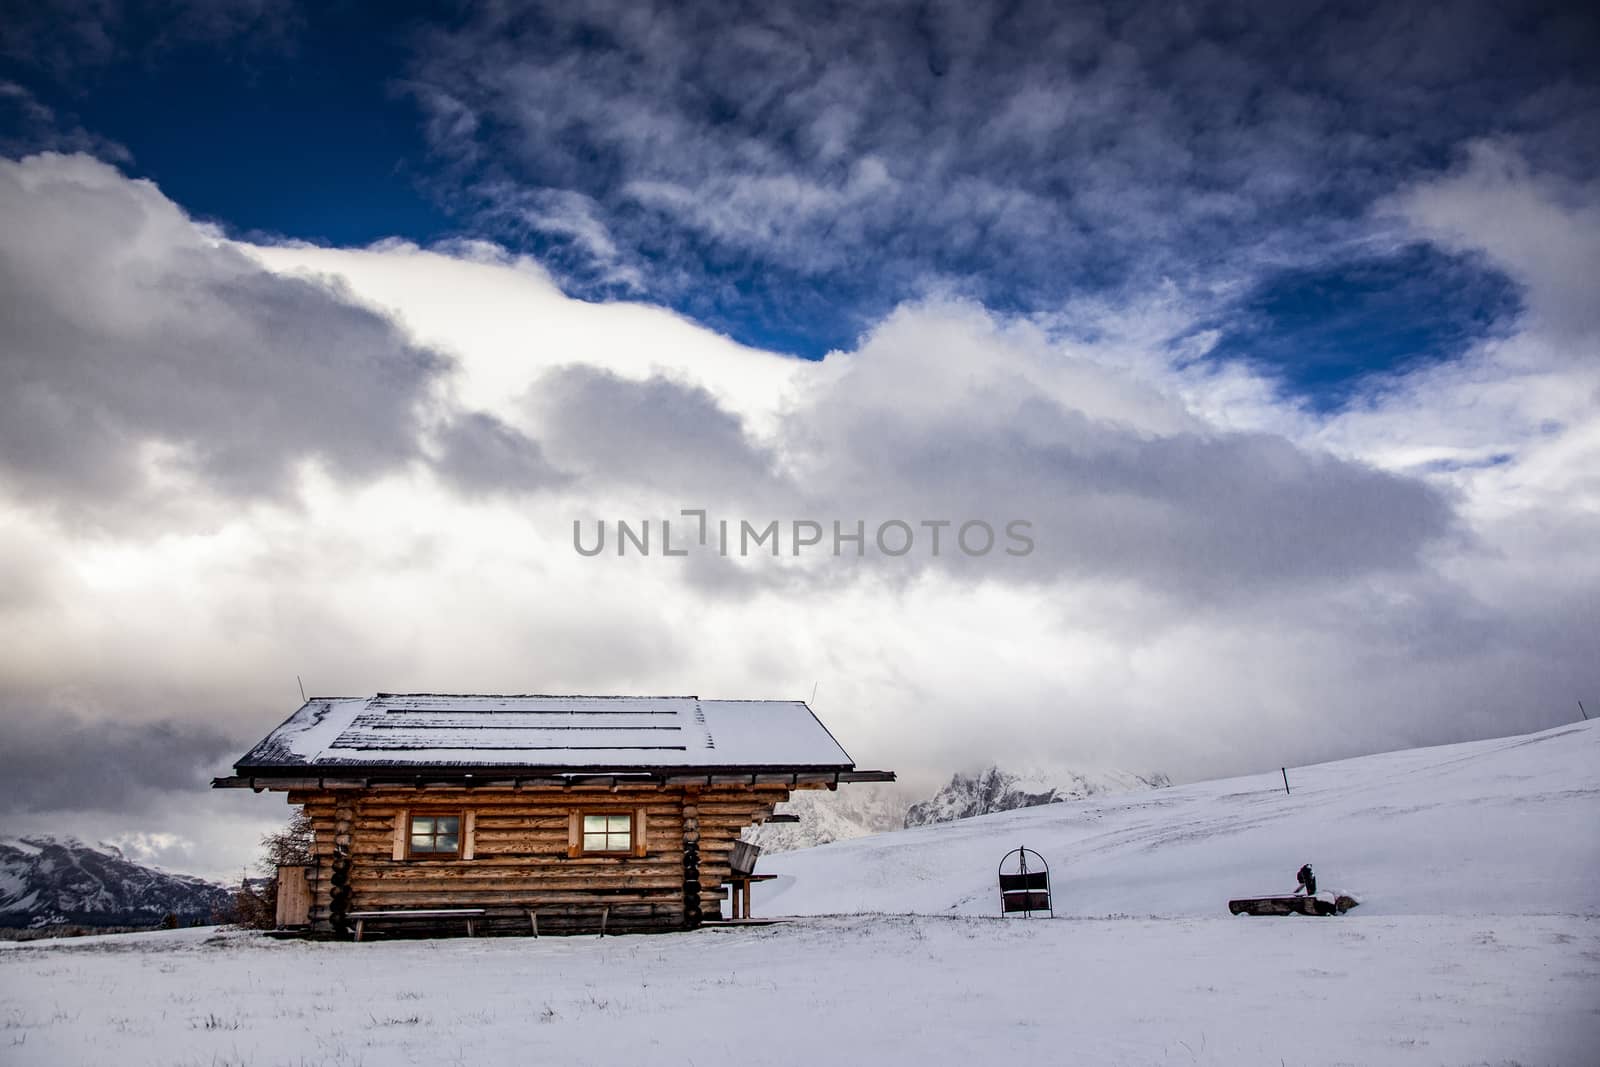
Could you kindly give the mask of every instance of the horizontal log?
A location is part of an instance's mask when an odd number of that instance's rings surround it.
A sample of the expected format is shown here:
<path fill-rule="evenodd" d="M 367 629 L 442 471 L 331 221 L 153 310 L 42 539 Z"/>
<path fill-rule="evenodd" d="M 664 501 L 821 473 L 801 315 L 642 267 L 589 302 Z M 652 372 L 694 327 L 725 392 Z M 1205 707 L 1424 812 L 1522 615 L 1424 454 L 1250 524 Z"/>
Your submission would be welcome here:
<path fill-rule="evenodd" d="M 351 849 L 349 861 L 358 866 L 380 864 L 410 865 L 419 869 L 437 870 L 452 864 L 481 865 L 524 865 L 557 864 L 589 870 L 615 870 L 625 864 L 668 864 L 676 866 L 683 860 L 683 850 L 673 843 L 664 843 L 661 848 L 654 848 L 641 856 L 626 854 L 622 856 L 568 856 L 565 848 L 546 851 L 524 851 L 517 849 L 502 851 L 486 851 L 480 845 L 473 859 L 395 859 L 393 848 Z M 314 855 L 318 862 L 328 862 L 334 856 L 331 846 L 315 849 Z"/>
<path fill-rule="evenodd" d="M 803 780 L 796 786 L 787 782 L 761 781 L 752 787 L 747 781 L 720 781 L 708 788 L 702 780 L 665 785 L 660 783 L 618 781 L 614 787 L 602 779 L 569 786 L 525 783 L 515 789 L 508 784 L 465 786 L 449 783 L 430 783 L 419 789 L 415 785 L 396 783 L 376 783 L 366 788 L 319 789 L 304 785 L 293 786 L 284 792 L 289 804 L 315 802 L 331 803 L 353 797 L 385 799 L 413 797 L 468 796 L 499 800 L 522 797 L 585 796 L 658 796 L 679 798 L 691 795 L 707 802 L 750 796 L 782 796 L 798 790 L 827 787 L 829 783 Z"/>
<path fill-rule="evenodd" d="M 365 890 L 353 894 L 353 908 L 374 910 L 383 908 L 432 907 L 460 906 L 469 907 L 493 904 L 507 904 L 519 906 L 537 906 L 540 898 L 537 891 L 480 891 L 443 893 L 375 891 Z M 595 905 L 602 908 L 606 903 L 603 895 L 597 894 L 594 898 Z"/>
<path fill-rule="evenodd" d="M 621 892 L 655 891 L 660 893 L 681 894 L 683 879 L 674 877 L 634 877 L 601 883 L 567 877 L 492 879 L 469 878 L 440 881 L 415 881 L 388 879 L 354 879 L 351 883 L 352 891 L 364 900 L 370 895 L 425 896 L 466 900 L 482 893 L 507 893 L 524 896 L 553 892 L 588 894 L 603 896 Z"/>
<path fill-rule="evenodd" d="M 462 905 L 472 907 L 491 906 L 499 908 L 521 908 L 551 906 L 558 904 L 584 904 L 649 903 L 682 906 L 682 887 L 642 887 L 620 888 L 602 892 L 570 887 L 548 886 L 520 891 L 486 888 L 448 898 L 470 902 Z M 365 908 L 367 902 L 376 897 L 397 897 L 412 901 L 425 897 L 444 900 L 445 895 L 414 892 L 396 893 L 384 890 L 358 889 L 355 894 Z M 432 905 L 411 902 L 393 906 L 408 908 L 424 908 Z M 505 896 L 503 900 L 487 899 L 497 895 Z"/>
<path fill-rule="evenodd" d="M 664 893 L 656 896 L 638 895 L 598 898 L 592 895 L 580 894 L 562 895 L 556 894 L 542 895 L 527 906 L 532 909 L 583 907 L 599 908 L 611 907 L 613 916 L 621 914 L 648 914 L 650 909 L 670 907 L 681 911 L 681 886 L 680 893 L 673 895 Z"/>
<path fill-rule="evenodd" d="M 379 868 L 385 870 L 426 872 L 448 870 L 472 870 L 482 868 L 549 868 L 582 871 L 585 877 L 602 877 L 610 873 L 647 869 L 681 869 L 682 853 L 677 850 L 661 850 L 639 858 L 631 855 L 569 857 L 564 853 L 558 855 L 513 855 L 477 856 L 470 860 L 453 859 L 431 860 L 394 860 L 390 853 L 361 855 L 352 858 L 352 870 Z"/>
<path fill-rule="evenodd" d="M 527 870 L 555 870 L 576 872 L 587 878 L 606 878 L 639 871 L 679 871 L 682 866 L 682 852 L 672 851 L 636 856 L 569 857 L 565 855 L 477 856 L 470 860 L 453 859 L 439 860 L 395 860 L 389 855 L 358 857 L 351 863 L 352 870 L 382 870 L 410 877 L 450 876 L 447 872 Z"/>
<path fill-rule="evenodd" d="M 571 809 L 564 808 L 559 811 L 552 810 L 539 812 L 507 811 L 503 812 L 468 809 L 476 811 L 479 827 L 500 830 L 536 830 L 552 828 L 565 828 Z M 650 807 L 644 809 L 651 827 L 675 825 L 682 822 L 677 809 L 661 809 Z M 626 809 L 616 813 L 624 814 L 634 809 Z"/>
<path fill-rule="evenodd" d="M 485 803 L 477 798 L 467 797 L 441 803 L 437 798 L 417 799 L 410 803 L 364 802 L 358 805 L 357 812 L 360 817 L 378 819 L 392 818 L 399 811 L 431 811 L 473 810 L 488 816 L 508 818 L 523 817 L 564 817 L 570 810 L 627 811 L 643 808 L 648 814 L 673 818 L 682 810 L 678 804 L 652 799 L 620 799 L 608 794 L 605 798 L 586 801 L 576 798 L 550 803 L 535 803 L 525 798 L 512 803 Z"/>
<path fill-rule="evenodd" d="M 565 840 L 569 832 L 569 814 L 563 813 L 560 819 L 526 820 L 498 820 L 477 812 L 471 812 L 476 832 L 503 838 L 556 839 Z M 395 828 L 395 817 L 382 819 L 364 819 L 357 822 L 349 831 L 357 838 L 392 838 Z M 647 815 L 646 833 L 667 833 L 681 832 L 682 824 L 678 819 Z M 719 832 L 740 832 L 749 823 L 718 825 Z M 316 833 L 331 837 L 335 831 L 314 823 L 312 828 Z"/>
<path fill-rule="evenodd" d="M 480 850 L 470 861 L 454 858 L 395 860 L 389 850 L 352 853 L 353 868 L 361 869 L 374 866 L 392 869 L 436 870 L 443 869 L 473 869 L 483 867 L 532 867 L 553 866 L 594 871 L 614 870 L 642 865 L 666 865 L 675 869 L 681 865 L 682 851 L 671 847 L 651 851 L 645 857 L 625 856 L 593 856 L 570 858 L 564 849 L 559 853 L 520 853 L 512 852 L 487 854 Z"/>
<path fill-rule="evenodd" d="M 768 799 L 750 798 L 738 798 L 740 799 L 707 803 L 703 802 L 698 805 L 700 816 L 730 816 L 773 805 L 777 802 L 775 798 Z"/>
<path fill-rule="evenodd" d="M 552 872 L 530 873 L 515 877 L 471 876 L 446 879 L 424 879 L 390 878 L 377 875 L 352 878 L 350 885 L 364 891 L 393 892 L 438 892 L 566 888 L 575 891 L 607 892 L 621 890 L 673 890 L 682 887 L 682 874 L 642 873 L 612 879 L 600 880 Z"/>
<path fill-rule="evenodd" d="M 378 880 L 394 883 L 456 882 L 473 880 L 492 881 L 554 879 L 575 880 L 584 884 L 603 885 L 620 884 L 630 878 L 682 879 L 682 869 L 680 864 L 636 861 L 634 865 L 597 871 L 576 866 L 538 865 L 500 866 L 477 865 L 469 864 L 422 868 L 396 863 L 392 866 L 373 864 L 352 866 L 352 880 Z"/>

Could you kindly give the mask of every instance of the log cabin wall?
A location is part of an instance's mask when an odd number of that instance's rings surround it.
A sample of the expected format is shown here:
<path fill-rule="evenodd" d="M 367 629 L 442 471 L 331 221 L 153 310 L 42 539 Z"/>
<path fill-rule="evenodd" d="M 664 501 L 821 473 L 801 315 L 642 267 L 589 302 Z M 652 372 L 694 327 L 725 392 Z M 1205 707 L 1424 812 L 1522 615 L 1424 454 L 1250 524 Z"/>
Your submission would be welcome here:
<path fill-rule="evenodd" d="M 595 932 L 604 918 L 607 931 L 680 929 L 719 916 L 734 843 L 746 827 L 765 820 L 790 791 L 786 786 L 655 786 L 592 789 L 385 788 L 290 791 L 289 803 L 304 806 L 313 823 L 315 862 L 311 875 L 311 925 L 318 932 L 343 934 L 348 911 L 482 907 L 488 912 L 479 929 L 499 933 L 530 933 L 529 909 L 537 909 L 539 933 Z M 631 854 L 580 855 L 573 845 L 577 814 L 635 813 Z M 461 814 L 461 855 L 440 858 L 408 856 L 404 843 L 411 814 Z M 697 873 L 699 908 L 686 907 L 685 890 Z M 686 856 L 697 858 L 698 868 L 686 870 Z M 686 831 L 686 802 L 692 814 Z"/>

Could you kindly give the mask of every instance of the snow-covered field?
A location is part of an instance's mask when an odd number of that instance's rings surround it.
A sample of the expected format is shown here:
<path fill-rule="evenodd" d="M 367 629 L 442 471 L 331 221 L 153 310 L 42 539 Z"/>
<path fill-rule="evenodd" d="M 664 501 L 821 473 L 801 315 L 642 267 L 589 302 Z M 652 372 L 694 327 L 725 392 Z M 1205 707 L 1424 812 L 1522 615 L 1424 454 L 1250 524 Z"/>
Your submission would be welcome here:
<path fill-rule="evenodd" d="M 1401 753 L 1291 771 L 1292 797 L 1264 776 L 996 815 L 766 858 L 783 877 L 758 900 L 758 913 L 811 913 L 792 924 L 646 937 L 308 944 L 206 930 L 0 946 L 0 1064 L 720 1063 L 967 1063 L 999 1060 L 1100 1064 L 1594 1064 L 1600 1061 L 1600 730 L 1582 725 L 1521 738 Z M 1304 860 L 1315 862 L 1325 886 L 1355 892 L 1363 906 L 1341 918 L 1230 918 L 1227 896 L 1281 889 Z M 994 919 L 993 863 L 1018 842 L 1041 850 L 1054 864 L 1057 920 Z"/>
<path fill-rule="evenodd" d="M 1517 737 L 1396 752 L 1289 770 L 1289 796 L 1279 772 L 1024 809 L 763 857 L 759 870 L 781 877 L 756 889 L 755 914 L 816 914 L 875 911 L 989 915 L 997 911 L 996 866 L 1005 850 L 1025 844 L 1052 864 L 1058 915 L 1216 916 L 1230 897 L 1292 892 L 1299 865 L 1313 863 L 1322 889 L 1348 891 L 1363 902 L 1355 915 L 1600 914 L 1600 725 L 1599 720 Z"/>

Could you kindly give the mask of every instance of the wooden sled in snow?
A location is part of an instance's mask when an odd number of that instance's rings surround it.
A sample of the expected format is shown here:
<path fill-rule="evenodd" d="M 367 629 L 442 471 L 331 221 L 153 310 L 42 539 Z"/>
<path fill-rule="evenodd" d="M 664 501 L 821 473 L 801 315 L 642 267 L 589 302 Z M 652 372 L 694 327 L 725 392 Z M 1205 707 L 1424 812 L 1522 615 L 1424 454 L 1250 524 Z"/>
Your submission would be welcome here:
<path fill-rule="evenodd" d="M 1337 896 L 1329 895 L 1291 895 L 1233 899 L 1227 904 L 1232 915 L 1284 915 L 1297 914 L 1321 916 L 1343 914 L 1358 903 L 1354 898 L 1342 894 Z"/>

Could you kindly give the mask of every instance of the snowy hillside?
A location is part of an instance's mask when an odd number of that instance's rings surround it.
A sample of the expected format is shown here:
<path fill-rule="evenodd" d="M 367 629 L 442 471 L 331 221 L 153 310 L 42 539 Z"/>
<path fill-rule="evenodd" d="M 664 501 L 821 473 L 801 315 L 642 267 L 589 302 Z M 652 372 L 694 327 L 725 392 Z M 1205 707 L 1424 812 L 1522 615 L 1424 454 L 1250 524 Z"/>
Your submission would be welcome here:
<path fill-rule="evenodd" d="M 756 888 L 755 914 L 813 914 L 876 911 L 987 915 L 997 912 L 995 869 L 1003 853 L 1022 844 L 1040 852 L 1051 863 L 1057 915 L 1218 915 L 1231 897 L 1291 891 L 1299 864 L 1314 863 L 1322 888 L 1348 891 L 1363 901 L 1359 914 L 1600 914 L 1600 723 L 1581 723 L 1521 737 L 1396 752 L 1289 770 L 1291 796 L 1277 773 L 1055 804 L 905 831 L 762 858 L 760 870 L 782 876 Z"/>
<path fill-rule="evenodd" d="M 33 835 L 17 838 L 0 838 L 0 927 L 43 927 L 69 923 L 92 926 L 158 924 L 169 912 L 185 923 L 209 920 L 216 908 L 228 906 L 229 894 L 225 888 L 195 877 L 173 874 L 131 862 L 114 846 L 91 847 L 76 839 Z"/>
<path fill-rule="evenodd" d="M 892 785 L 852 785 L 828 792 L 798 792 L 776 810 L 799 817 L 797 823 L 774 823 L 753 828 L 744 835 L 770 853 L 808 848 L 894 830 L 1104 794 L 1163 787 L 1171 783 L 1164 774 L 1138 775 L 1129 772 L 1066 770 L 1013 773 L 992 766 L 977 775 L 957 774 L 931 798 L 911 803 L 904 787 Z"/>
<path fill-rule="evenodd" d="M 1145 776 L 1122 771 L 1090 772 L 1068 770 L 1053 772 L 1037 770 L 1014 774 L 992 766 L 977 775 L 958 774 L 930 800 L 911 805 L 905 816 L 904 826 L 915 827 L 1101 795 L 1170 786 L 1170 779 L 1160 774 Z"/>

